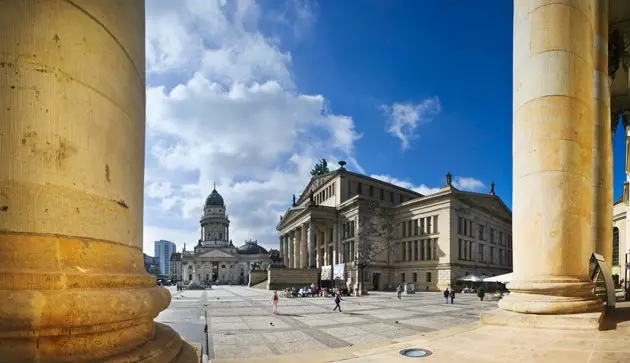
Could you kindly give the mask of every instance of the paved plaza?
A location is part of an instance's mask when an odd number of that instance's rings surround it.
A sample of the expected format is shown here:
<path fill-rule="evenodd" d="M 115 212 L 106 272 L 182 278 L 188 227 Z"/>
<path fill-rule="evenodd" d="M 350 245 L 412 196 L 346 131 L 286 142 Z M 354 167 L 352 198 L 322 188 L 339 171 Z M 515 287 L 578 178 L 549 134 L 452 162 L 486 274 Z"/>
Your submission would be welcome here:
<path fill-rule="evenodd" d="M 445 303 L 441 293 L 433 292 L 424 292 L 403 296 L 402 300 L 397 299 L 395 293 L 385 292 L 372 292 L 369 296 L 357 297 L 345 297 L 342 303 L 343 313 L 333 312 L 334 303 L 332 298 L 281 298 L 279 305 L 279 315 L 272 314 L 271 291 L 235 286 L 215 286 L 212 290 L 176 292 L 174 288 L 169 288 L 173 296 L 171 305 L 157 317 L 157 321 L 170 325 L 188 340 L 204 343 L 204 355 L 207 350 L 204 328 L 207 310 L 209 354 L 210 359 L 241 358 L 288 354 L 302 352 L 315 352 L 320 349 L 335 348 L 381 341 L 419 334 L 479 320 L 479 313 L 496 308 L 496 302 L 482 302 L 473 294 L 458 294 L 453 305 Z"/>

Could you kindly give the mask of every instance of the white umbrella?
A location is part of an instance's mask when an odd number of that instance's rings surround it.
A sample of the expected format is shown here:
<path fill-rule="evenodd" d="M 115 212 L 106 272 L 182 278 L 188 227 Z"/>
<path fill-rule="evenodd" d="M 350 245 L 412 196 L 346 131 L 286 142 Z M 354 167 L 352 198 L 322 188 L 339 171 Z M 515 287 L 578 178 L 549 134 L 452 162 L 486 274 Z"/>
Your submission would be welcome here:
<path fill-rule="evenodd" d="M 487 282 L 499 282 L 505 284 L 511 282 L 512 278 L 512 273 L 507 273 L 509 274 L 505 274 L 486 278 L 482 281 Z"/>

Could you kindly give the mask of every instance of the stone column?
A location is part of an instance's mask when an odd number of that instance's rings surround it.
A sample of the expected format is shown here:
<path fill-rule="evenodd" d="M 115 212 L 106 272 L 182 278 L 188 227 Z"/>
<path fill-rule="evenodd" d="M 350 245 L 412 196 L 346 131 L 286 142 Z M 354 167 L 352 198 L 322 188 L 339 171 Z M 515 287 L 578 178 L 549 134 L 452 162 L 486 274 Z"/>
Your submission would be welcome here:
<path fill-rule="evenodd" d="M 280 256 L 283 257 L 284 257 L 285 252 L 284 251 L 284 242 L 283 237 L 281 234 L 279 237 L 279 248 Z"/>
<path fill-rule="evenodd" d="M 18 362 L 66 361 L 71 362 L 111 360 L 134 362 L 165 362 L 194 360 L 195 353 L 172 329 L 152 321 L 171 301 L 167 289 L 156 286 L 155 277 L 145 273 L 143 259 L 143 201 L 145 130 L 145 48 L 144 1 L 24 0 L 0 2 L 0 102 L 2 109 L 0 122 L 0 296 L 0 356 Z"/>
<path fill-rule="evenodd" d="M 311 268 L 316 268 L 316 258 L 317 254 L 316 243 L 316 232 L 315 223 L 312 221 L 305 223 L 308 233 L 308 239 L 307 243 L 308 247 L 308 258 L 306 267 Z"/>
<path fill-rule="evenodd" d="M 430 240 L 426 239 L 424 240 L 423 241 L 424 255 L 424 259 L 426 260 L 430 260 L 430 250 L 429 241 Z"/>
<path fill-rule="evenodd" d="M 338 233 L 339 233 L 338 223 L 336 221 L 333 225 L 333 254 L 332 261 L 333 265 L 337 264 L 339 260 L 339 237 Z"/>
<path fill-rule="evenodd" d="M 292 237 L 293 253 L 293 257 L 291 263 L 291 267 L 294 268 L 299 268 L 299 248 L 298 243 L 299 245 L 299 240 L 297 235 L 297 231 L 295 228 L 291 233 Z"/>
<path fill-rule="evenodd" d="M 594 127 L 593 162 L 593 195 L 592 232 L 595 245 L 594 250 L 603 256 L 608 265 L 612 270 L 612 236 L 613 214 L 613 175 L 612 138 L 610 106 L 610 80 L 608 74 L 608 0 L 597 0 L 595 4 L 594 31 L 594 68 L 593 73 L 594 91 L 592 103 Z"/>
<path fill-rule="evenodd" d="M 513 280 L 508 287 L 512 293 L 498 302 L 501 309 L 522 313 L 547 314 L 579 313 L 601 311 L 603 303 L 591 293 L 593 285 L 589 280 L 589 257 L 593 249 L 591 228 L 593 141 L 593 31 L 594 16 L 592 2 L 575 1 L 561 4 L 554 2 L 543 4 L 537 1 L 515 1 L 514 18 L 514 49 L 513 184 L 514 196 L 513 207 L 514 265 Z"/>
<path fill-rule="evenodd" d="M 300 265 L 299 263 L 300 268 L 307 268 L 308 266 L 308 258 L 307 252 L 308 254 L 307 243 L 307 228 L 304 223 L 300 228 L 300 241 L 299 245 L 300 251 Z"/>

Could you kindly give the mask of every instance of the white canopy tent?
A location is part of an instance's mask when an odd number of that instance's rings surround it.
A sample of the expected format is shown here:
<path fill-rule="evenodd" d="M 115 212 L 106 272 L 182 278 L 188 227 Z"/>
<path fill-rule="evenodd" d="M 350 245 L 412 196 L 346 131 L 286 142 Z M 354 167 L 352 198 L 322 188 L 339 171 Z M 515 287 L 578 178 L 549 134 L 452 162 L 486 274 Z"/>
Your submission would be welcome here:
<path fill-rule="evenodd" d="M 467 275 L 457 279 L 458 281 L 473 282 L 479 282 L 484 281 L 484 279 L 478 276 L 474 275 Z"/>
<path fill-rule="evenodd" d="M 512 278 L 512 273 L 507 273 L 509 274 L 505 274 L 497 276 L 489 277 L 482 280 L 485 282 L 497 282 L 505 284 L 511 282 Z"/>

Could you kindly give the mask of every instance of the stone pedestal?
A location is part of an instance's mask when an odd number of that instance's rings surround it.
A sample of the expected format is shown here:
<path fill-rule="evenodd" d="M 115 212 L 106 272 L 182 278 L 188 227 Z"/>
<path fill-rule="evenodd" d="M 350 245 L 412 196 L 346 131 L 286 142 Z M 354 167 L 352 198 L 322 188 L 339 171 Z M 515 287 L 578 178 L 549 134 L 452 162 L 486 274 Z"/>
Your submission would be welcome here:
<path fill-rule="evenodd" d="M 602 301 L 592 294 L 593 285 L 588 276 L 589 258 L 594 249 L 592 229 L 593 191 L 593 147 L 594 142 L 593 101 L 594 97 L 593 62 L 595 10 L 591 2 L 576 1 L 514 1 L 514 137 L 513 205 L 514 267 L 513 282 L 507 286 L 513 292 L 498 303 L 502 309 L 518 313 L 535 314 L 571 314 L 603 311 Z"/>
<path fill-rule="evenodd" d="M 144 271 L 142 246 L 145 109 L 144 48 L 144 1 L 120 0 L 100 1 L 25 0 L 0 2 L 0 142 L 0 358 L 18 362 L 70 362 L 97 361 L 120 362 L 198 362 L 193 349 L 170 328 L 152 321 L 170 302 L 170 292 L 156 285 L 155 278 Z"/>

